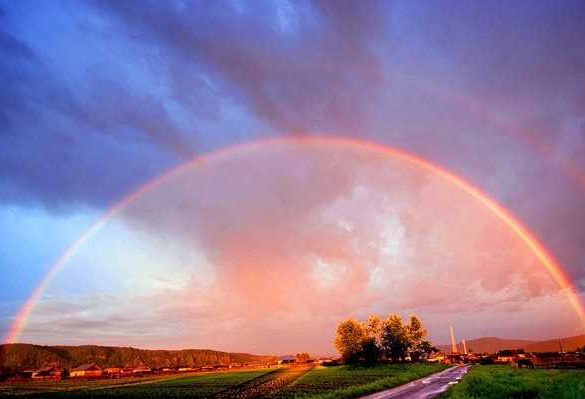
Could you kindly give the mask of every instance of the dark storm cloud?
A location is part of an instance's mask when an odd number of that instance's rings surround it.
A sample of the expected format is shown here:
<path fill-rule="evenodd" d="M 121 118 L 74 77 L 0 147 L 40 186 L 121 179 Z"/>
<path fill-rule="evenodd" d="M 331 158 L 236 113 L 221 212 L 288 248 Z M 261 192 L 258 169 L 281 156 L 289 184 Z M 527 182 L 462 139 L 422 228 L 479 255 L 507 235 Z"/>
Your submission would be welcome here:
<path fill-rule="evenodd" d="M 2 144 L 0 148 L 0 200 L 9 203 L 40 203 L 52 207 L 66 208 L 73 204 L 102 206 L 123 194 L 137 184 L 178 160 L 193 156 L 190 146 L 184 141 L 177 125 L 163 108 L 160 100 L 125 85 L 127 76 L 109 76 L 98 68 L 84 72 L 82 84 L 69 79 L 68 71 L 57 68 L 46 51 L 42 54 L 11 32 L 0 31 L 0 76 L 2 87 L 0 94 L 0 123 Z"/>
<path fill-rule="evenodd" d="M 234 96 L 251 111 L 259 115 L 277 129 L 290 130 L 323 129 L 350 133 L 363 125 L 364 110 L 372 103 L 383 86 L 383 77 L 379 58 L 374 52 L 376 44 L 387 40 L 383 27 L 386 21 L 382 6 L 373 2 L 298 2 L 285 7 L 286 2 L 242 3 L 239 7 L 230 2 L 207 2 L 203 8 L 201 3 L 186 2 L 180 10 L 163 3 L 121 2 L 98 2 L 109 14 L 118 18 L 122 32 L 136 40 L 157 45 L 176 73 L 169 77 L 178 97 L 183 98 L 190 96 L 189 89 L 182 85 L 198 72 L 216 80 L 223 95 Z"/>

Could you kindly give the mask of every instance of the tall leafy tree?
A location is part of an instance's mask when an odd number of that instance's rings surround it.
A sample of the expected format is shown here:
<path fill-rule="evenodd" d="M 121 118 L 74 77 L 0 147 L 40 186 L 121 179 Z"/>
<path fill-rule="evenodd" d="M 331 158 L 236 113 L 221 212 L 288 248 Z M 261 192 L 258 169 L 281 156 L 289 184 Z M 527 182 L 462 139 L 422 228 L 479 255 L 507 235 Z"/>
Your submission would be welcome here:
<path fill-rule="evenodd" d="M 422 321 L 415 315 L 411 315 L 409 318 L 409 324 L 404 328 L 406 328 L 409 340 L 409 350 L 412 361 L 418 361 L 428 348 L 424 339 L 427 335 L 427 331 L 423 328 Z M 425 342 L 425 345 L 422 343 Z"/>
<path fill-rule="evenodd" d="M 366 337 L 366 333 L 363 324 L 353 319 L 348 319 L 339 323 L 337 327 L 337 333 L 334 339 L 334 345 L 336 350 L 341 354 L 344 361 L 350 363 L 358 362 L 362 354 L 364 340 Z"/>
<path fill-rule="evenodd" d="M 380 347 L 376 343 L 373 337 L 366 336 L 362 342 L 362 349 L 361 354 L 363 358 L 366 363 L 371 364 L 378 362 L 380 359 Z"/>
<path fill-rule="evenodd" d="M 409 324 L 407 327 L 409 335 L 413 345 L 418 345 L 427 335 L 427 331 L 423 327 L 422 322 L 419 317 L 415 315 L 411 315 L 409 319 Z"/>
<path fill-rule="evenodd" d="M 370 338 L 379 348 L 381 345 L 382 339 L 383 321 L 381 317 L 377 314 L 373 314 L 365 321 L 364 326 L 368 338 Z"/>
<path fill-rule="evenodd" d="M 383 323 L 381 349 L 385 356 L 395 361 L 404 361 L 411 346 L 410 336 L 408 327 L 404 325 L 401 316 L 392 313 Z"/>

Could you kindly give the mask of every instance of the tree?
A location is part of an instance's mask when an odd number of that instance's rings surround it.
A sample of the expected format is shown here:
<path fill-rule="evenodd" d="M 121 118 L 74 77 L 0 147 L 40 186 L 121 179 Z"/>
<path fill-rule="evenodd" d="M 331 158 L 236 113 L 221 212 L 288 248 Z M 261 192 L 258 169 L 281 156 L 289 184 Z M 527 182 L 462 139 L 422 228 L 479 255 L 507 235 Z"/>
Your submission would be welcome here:
<path fill-rule="evenodd" d="M 408 332 L 413 345 L 417 345 L 427 336 L 427 331 L 423 327 L 421 320 L 415 315 L 410 315 L 410 323 L 407 327 Z"/>
<path fill-rule="evenodd" d="M 428 349 L 427 344 L 432 346 L 429 341 L 423 341 L 426 336 L 427 332 L 423 327 L 421 320 L 415 315 L 411 315 L 409 319 L 409 325 L 405 327 L 407 331 L 409 343 L 409 348 L 411 360 L 415 361 L 419 361 L 423 353 Z M 423 346 L 423 342 L 425 343 Z"/>
<path fill-rule="evenodd" d="M 382 357 L 396 361 L 404 361 L 410 353 L 411 360 L 416 361 L 420 360 L 423 355 L 438 351 L 426 338 L 427 332 L 423 327 L 421 320 L 415 315 L 410 315 L 408 324 L 404 324 L 400 315 L 392 314 L 384 321 L 376 314 L 372 314 L 365 322 L 359 322 L 353 319 L 344 320 L 338 324 L 336 336 L 334 340 L 334 346 L 341 354 L 345 362 L 354 363 L 362 360 L 371 363 L 377 362 Z"/>
<path fill-rule="evenodd" d="M 299 363 L 304 363 L 308 362 L 311 358 L 311 356 L 306 352 L 302 352 L 304 353 L 297 353 L 295 357 L 296 362 Z"/>
<path fill-rule="evenodd" d="M 385 356 L 395 361 L 404 361 L 411 346 L 409 330 L 403 323 L 401 317 L 396 314 L 392 314 L 383 322 L 382 329 L 381 349 Z"/>
<path fill-rule="evenodd" d="M 372 339 L 375 344 L 379 347 L 381 346 L 382 338 L 382 333 L 383 321 L 378 314 L 371 314 L 367 320 L 364 324 L 364 326 L 367 337 Z"/>
<path fill-rule="evenodd" d="M 362 347 L 361 354 L 363 358 L 366 363 L 371 364 L 378 362 L 380 358 L 380 347 L 376 343 L 375 339 L 366 335 L 362 343 Z"/>
<path fill-rule="evenodd" d="M 341 354 L 344 361 L 348 363 L 356 363 L 360 358 L 362 354 L 364 339 L 366 338 L 366 334 L 363 325 L 354 319 L 348 319 L 339 323 L 337 327 L 337 334 L 334 340 L 334 345 L 337 351 Z"/>
<path fill-rule="evenodd" d="M 423 355 L 427 357 L 434 353 L 439 352 L 439 349 L 432 345 L 432 343 L 428 340 L 423 340 L 411 349 L 411 359 L 414 361 L 419 361 Z"/>

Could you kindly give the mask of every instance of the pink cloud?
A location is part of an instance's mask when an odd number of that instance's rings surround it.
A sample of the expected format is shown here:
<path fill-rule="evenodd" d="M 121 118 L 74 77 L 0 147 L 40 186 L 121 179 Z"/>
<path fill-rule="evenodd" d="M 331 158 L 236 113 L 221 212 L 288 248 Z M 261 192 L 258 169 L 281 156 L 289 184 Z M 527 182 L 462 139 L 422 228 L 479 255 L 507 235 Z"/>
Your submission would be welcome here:
<path fill-rule="evenodd" d="M 198 266 L 163 260 L 165 251 L 171 251 L 177 259 L 190 259 L 179 255 L 197 251 L 210 266 L 212 277 L 204 284 L 195 276 L 172 288 L 158 289 L 146 284 L 120 295 L 122 304 L 99 313 L 106 322 L 135 316 L 145 325 L 151 324 L 158 335 L 141 338 L 154 344 L 181 332 L 180 346 L 201 346 L 235 350 L 254 350 L 262 353 L 303 349 L 303 342 L 316 352 L 329 352 L 334 323 L 347 316 L 363 317 L 369 312 L 417 312 L 427 316 L 440 330 L 439 316 L 447 320 L 457 313 L 478 315 L 464 320 L 462 327 L 477 332 L 476 324 L 490 316 L 513 312 L 519 336 L 523 325 L 534 323 L 535 306 L 550 298 L 550 306 L 570 318 L 571 309 L 559 297 L 559 289 L 527 246 L 484 206 L 454 185 L 400 160 L 376 156 L 362 149 L 274 144 L 261 149 L 245 151 L 228 158 L 217 159 L 173 177 L 135 201 L 119 215 L 120 221 L 137 234 L 160 237 L 158 248 L 145 249 L 163 277 Z M 123 267 L 134 268 L 141 278 L 149 278 L 138 263 L 126 263 Z M 114 278 L 96 271 L 96 278 Z M 487 324 L 483 335 L 494 335 Z M 59 326 L 59 316 L 54 316 L 53 325 Z M 125 340 L 132 341 L 131 331 Z"/>

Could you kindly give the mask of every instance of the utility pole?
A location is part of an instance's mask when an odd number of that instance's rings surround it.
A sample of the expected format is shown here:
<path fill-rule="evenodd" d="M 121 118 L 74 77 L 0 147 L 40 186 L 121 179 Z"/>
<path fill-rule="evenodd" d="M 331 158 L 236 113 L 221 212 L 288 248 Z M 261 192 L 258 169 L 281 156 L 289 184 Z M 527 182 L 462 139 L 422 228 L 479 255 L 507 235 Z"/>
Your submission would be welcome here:
<path fill-rule="evenodd" d="M 454 332 L 453 326 L 451 324 L 450 326 L 450 330 L 451 346 L 451 350 L 453 354 L 458 353 L 455 337 Z"/>

